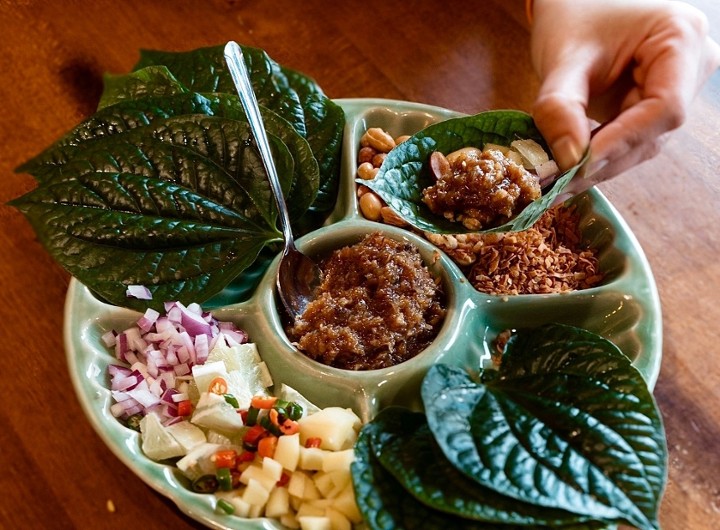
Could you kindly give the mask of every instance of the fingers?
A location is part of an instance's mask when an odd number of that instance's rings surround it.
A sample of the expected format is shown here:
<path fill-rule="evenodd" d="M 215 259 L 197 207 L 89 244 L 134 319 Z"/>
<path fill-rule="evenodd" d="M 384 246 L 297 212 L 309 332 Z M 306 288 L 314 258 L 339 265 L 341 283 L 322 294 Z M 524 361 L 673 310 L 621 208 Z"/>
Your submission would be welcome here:
<path fill-rule="evenodd" d="M 563 171 L 579 162 L 589 143 L 590 125 L 587 117 L 588 83 L 585 71 L 572 65 L 581 64 L 572 60 L 567 67 L 558 68 L 549 73 L 542 84 L 532 112 L 535 123 L 550 147 L 553 157 Z"/>

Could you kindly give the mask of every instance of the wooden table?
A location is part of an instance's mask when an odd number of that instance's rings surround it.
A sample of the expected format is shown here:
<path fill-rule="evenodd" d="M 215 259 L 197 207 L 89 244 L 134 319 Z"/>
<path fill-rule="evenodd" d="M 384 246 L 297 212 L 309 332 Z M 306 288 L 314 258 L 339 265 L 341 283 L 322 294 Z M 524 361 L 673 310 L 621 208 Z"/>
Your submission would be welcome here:
<path fill-rule="evenodd" d="M 84 417 L 68 377 L 62 339 L 63 306 L 69 278 L 37 242 L 24 216 L 4 203 L 34 188 L 34 180 L 12 170 L 94 111 L 101 89 L 103 72 L 125 73 L 137 62 L 139 48 L 189 49 L 233 40 L 265 49 L 276 61 L 313 76 L 331 98 L 378 97 L 417 101 L 471 113 L 494 108 L 530 109 L 537 84 L 529 63 L 527 30 L 520 10 L 511 16 L 487 2 L 440 3 L 432 2 L 331 2 L 316 0 L 247 0 L 86 2 L 17 0 L 0 2 L 0 100 L 2 107 L 0 125 L 0 294 L 0 348 L 3 366 L 0 377 L 0 528 L 9 529 L 193 528 L 199 526 L 147 486 L 109 452 Z M 677 132 L 657 158 L 600 187 L 636 233 L 653 267 L 663 305 L 664 339 L 662 371 L 655 392 L 665 418 L 670 455 L 669 483 L 661 510 L 661 522 L 667 530 L 720 529 L 720 366 L 717 325 L 720 320 L 720 177 L 720 75 L 715 75 L 701 94 L 684 128 Z M 720 7 L 715 0 L 692 0 L 710 16 L 716 39 L 720 28 Z"/>

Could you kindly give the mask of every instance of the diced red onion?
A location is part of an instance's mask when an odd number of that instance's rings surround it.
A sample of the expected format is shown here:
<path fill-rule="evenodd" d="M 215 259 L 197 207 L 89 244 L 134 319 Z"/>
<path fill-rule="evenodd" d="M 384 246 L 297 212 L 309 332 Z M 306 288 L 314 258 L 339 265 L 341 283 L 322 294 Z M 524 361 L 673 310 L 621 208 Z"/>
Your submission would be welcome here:
<path fill-rule="evenodd" d="M 142 300 L 152 300 L 152 294 L 150 290 L 146 287 L 142 285 L 128 285 L 125 296 Z"/>
<path fill-rule="evenodd" d="M 151 308 L 148 308 L 142 317 L 137 322 L 138 326 L 142 331 L 147 332 L 152 328 L 156 321 L 159 316 L 159 312 Z"/>
<path fill-rule="evenodd" d="M 110 364 L 107 369 L 112 396 L 115 402 L 111 407 L 111 413 L 122 420 L 136 414 L 144 415 L 151 411 L 157 412 L 165 425 L 183 418 L 177 418 L 177 403 L 187 399 L 187 381 L 191 376 L 193 365 L 204 363 L 219 339 L 229 346 L 247 342 L 248 338 L 245 332 L 238 329 L 233 322 L 218 322 L 210 312 L 203 312 L 201 306 L 193 303 L 186 306 L 179 302 L 164 303 L 165 315 L 148 308 L 134 325 L 120 332 L 113 330 L 104 334 L 102 340 L 107 347 L 113 349 L 116 357 L 128 365 Z"/>

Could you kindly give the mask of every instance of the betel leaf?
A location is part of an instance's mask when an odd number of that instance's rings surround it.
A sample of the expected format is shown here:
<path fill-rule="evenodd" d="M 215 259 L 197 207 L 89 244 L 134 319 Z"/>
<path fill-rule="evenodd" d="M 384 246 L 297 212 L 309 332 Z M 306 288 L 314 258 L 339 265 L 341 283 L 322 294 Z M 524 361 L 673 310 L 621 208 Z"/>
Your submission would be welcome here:
<path fill-rule="evenodd" d="M 311 210 L 322 212 L 331 210 L 334 206 L 338 192 L 343 131 L 345 120 L 344 112 L 341 107 L 325 96 L 315 81 L 301 73 L 284 67 L 283 71 L 290 84 L 297 93 L 303 106 L 306 129 L 306 137 L 318 161 L 320 172 L 320 180 L 318 194 Z"/>
<path fill-rule="evenodd" d="M 448 528 L 463 530 L 489 530 L 496 527 L 479 522 L 465 519 L 437 511 L 427 507 L 418 501 L 404 489 L 382 465 L 376 457 L 373 448 L 374 438 L 382 434 L 382 425 L 372 422 L 364 426 L 354 446 L 354 460 L 351 465 L 351 471 L 356 501 L 365 523 L 370 530 L 389 530 L 394 529 L 415 530 L 442 530 Z"/>
<path fill-rule="evenodd" d="M 372 446 L 376 457 L 401 485 L 419 501 L 431 508 L 470 519 L 504 525 L 542 526 L 584 528 L 603 528 L 605 524 L 592 521 L 587 517 L 560 510 L 523 503 L 481 485 L 467 477 L 447 462 L 429 428 L 424 414 L 397 407 L 390 407 L 380 412 L 373 420 L 379 432 L 375 437 Z"/>
<path fill-rule="evenodd" d="M 530 228 L 553 203 L 582 166 L 583 161 L 559 176 L 550 188 L 538 199 L 528 205 L 512 219 L 498 226 L 477 230 L 469 230 L 460 223 L 452 222 L 439 215 L 434 215 L 422 200 L 422 191 L 434 183 L 433 178 L 428 168 L 428 161 L 432 152 L 437 151 L 447 154 L 464 147 L 473 146 L 482 148 L 487 143 L 509 146 L 512 141 L 519 139 L 531 139 L 548 149 L 530 114 L 511 110 L 485 111 L 472 116 L 454 118 L 428 126 L 393 149 L 387 156 L 374 179 L 357 181 L 372 189 L 408 223 L 421 230 L 436 233 L 500 232 L 521 231 Z"/>
<path fill-rule="evenodd" d="M 218 292 L 253 261 L 265 244 L 278 236 L 273 229 L 256 225 L 241 215 L 187 188 L 166 180 L 122 173 L 103 173 L 99 179 L 97 174 L 71 176 L 68 180 L 57 179 L 15 201 L 15 205 L 26 214 L 49 253 L 74 276 L 111 303 L 141 309 L 148 306 L 161 307 L 164 300 L 178 300 L 188 303 Z M 153 300 L 149 302 L 127 298 L 125 290 L 131 284 L 145 285 L 152 291 Z"/>
<path fill-rule="evenodd" d="M 201 115 L 229 118 L 247 123 L 243 110 L 237 97 L 221 94 L 206 96 L 194 93 L 184 93 L 169 97 L 155 97 L 136 100 L 124 100 L 103 109 L 77 126 L 48 149 L 19 168 L 33 174 L 40 180 L 57 171 L 57 167 L 76 157 L 78 152 L 84 152 L 94 140 L 106 142 L 108 137 L 127 134 L 131 130 L 150 126 L 159 119 L 173 117 L 180 119 L 199 121 Z M 309 145 L 283 118 L 264 108 L 263 116 L 268 134 L 275 140 L 280 140 L 289 150 L 294 163 L 290 166 L 282 160 L 276 161 L 283 189 L 290 209 L 291 219 L 295 220 L 304 215 L 315 199 L 319 184 L 319 168 Z M 263 203 L 270 194 L 270 187 L 265 175 L 263 165 L 258 165 L 258 171 L 247 180 L 247 185 L 260 190 Z M 243 136 L 242 140 L 253 142 L 251 138 Z M 136 141 L 141 142 L 142 138 L 135 133 Z M 142 131 L 142 135 L 155 133 Z M 287 171 L 292 167 L 295 171 Z"/>
<path fill-rule="evenodd" d="M 310 210 L 323 213 L 330 211 L 334 206 L 339 185 L 341 145 L 345 121 L 344 112 L 341 107 L 325 96 L 322 90 L 313 79 L 299 72 L 280 65 L 270 58 L 263 50 L 241 45 L 243 55 L 248 66 L 252 85 L 260 105 L 283 117 L 308 141 L 319 165 L 320 173 L 319 192 Z M 224 46 L 215 46 L 184 52 L 169 52 L 144 49 L 134 70 L 142 69 L 152 65 L 163 65 L 189 90 L 207 95 L 211 93 L 225 93 L 236 97 L 236 91 L 226 66 L 224 56 Z"/>
<path fill-rule="evenodd" d="M 172 96 L 189 92 L 187 88 L 178 81 L 165 66 L 153 66 L 132 73 L 119 75 L 107 74 L 103 75 L 103 91 L 98 106 L 98 110 L 115 104 L 121 101 L 139 99 L 146 97 Z"/>
<path fill-rule="evenodd" d="M 508 344 L 497 375 L 475 380 L 459 369 L 441 365 L 431 367 L 424 382 L 422 392 L 430 427 L 445 455 L 456 468 L 480 484 L 529 503 L 556 507 L 597 518 L 628 523 L 642 529 L 657 529 L 657 509 L 665 483 L 667 454 L 663 427 L 658 409 L 641 375 L 615 346 L 599 336 L 567 326 L 552 325 L 534 330 L 520 330 Z"/>
<path fill-rule="evenodd" d="M 226 64 L 223 51 L 225 46 L 213 46 L 182 52 L 172 52 L 156 50 L 141 50 L 140 59 L 132 70 L 137 70 L 150 66 L 165 66 L 179 82 L 192 91 L 202 93 L 221 93 L 236 94 L 236 90 Z M 269 57 L 264 50 L 245 46 L 241 47 L 250 77 L 251 83 L 259 104 L 284 117 L 302 136 L 306 134 L 303 108 L 296 92 L 291 89 L 279 65 Z"/>
<path fill-rule="evenodd" d="M 247 140 L 251 134 L 248 125 L 241 122 L 198 115 L 152 121 L 152 127 L 130 130 L 124 134 L 89 142 L 87 148 L 61 165 L 59 171 L 35 190 L 12 202 L 28 217 L 46 248 L 70 273 L 111 303 L 140 308 L 149 304 L 127 298 L 124 291 L 129 283 L 146 285 L 154 295 L 151 305 L 160 307 L 165 300 L 179 300 L 187 303 L 206 299 L 219 291 L 254 261 L 261 249 L 270 242 L 279 240 L 270 193 L 258 188 L 256 176 L 262 164 L 256 151 Z M 283 143 L 276 139 L 273 144 L 276 159 L 292 172 L 293 159 Z"/>

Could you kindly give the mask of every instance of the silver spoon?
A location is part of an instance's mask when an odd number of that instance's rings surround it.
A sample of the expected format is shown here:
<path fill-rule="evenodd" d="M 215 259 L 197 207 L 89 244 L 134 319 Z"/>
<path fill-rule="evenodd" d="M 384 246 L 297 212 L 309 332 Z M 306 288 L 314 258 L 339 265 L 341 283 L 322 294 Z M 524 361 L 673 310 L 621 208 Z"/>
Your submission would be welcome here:
<path fill-rule="evenodd" d="M 314 293 L 321 280 L 321 271 L 315 262 L 296 248 L 287 207 L 276 170 L 265 129 L 240 46 L 235 41 L 229 41 L 224 48 L 224 56 L 258 147 L 278 209 L 280 225 L 284 239 L 284 247 L 279 266 L 276 282 L 279 295 L 288 314 L 294 321 L 303 313 L 308 304 L 314 297 Z"/>

